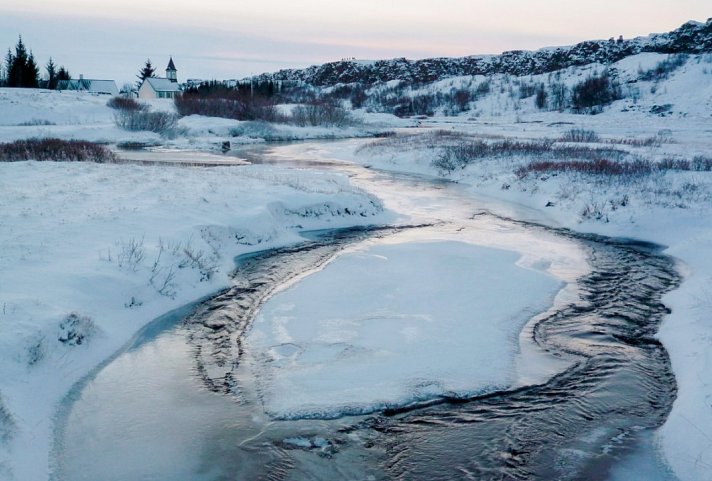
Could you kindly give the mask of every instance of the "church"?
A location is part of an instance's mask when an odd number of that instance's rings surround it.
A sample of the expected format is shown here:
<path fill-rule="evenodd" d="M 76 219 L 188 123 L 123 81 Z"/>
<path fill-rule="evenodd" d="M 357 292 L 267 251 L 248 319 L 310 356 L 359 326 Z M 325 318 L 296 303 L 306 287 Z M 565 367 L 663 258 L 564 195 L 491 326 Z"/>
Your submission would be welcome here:
<path fill-rule="evenodd" d="M 173 61 L 171 56 L 168 65 L 166 68 L 166 78 L 153 77 L 145 78 L 138 90 L 138 97 L 142 99 L 169 98 L 170 99 L 174 98 L 180 94 L 181 90 L 177 80 L 177 70 Z"/>

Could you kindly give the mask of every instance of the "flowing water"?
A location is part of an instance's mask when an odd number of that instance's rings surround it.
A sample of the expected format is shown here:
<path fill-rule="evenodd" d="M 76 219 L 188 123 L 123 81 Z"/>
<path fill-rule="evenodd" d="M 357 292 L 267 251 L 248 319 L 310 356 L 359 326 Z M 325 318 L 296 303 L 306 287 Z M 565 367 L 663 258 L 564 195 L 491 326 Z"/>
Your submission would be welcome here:
<path fill-rule="evenodd" d="M 679 282 L 672 260 L 652 245 L 575 233 L 490 215 L 456 185 L 413 176 L 380 173 L 357 167 L 327 163 L 315 167 L 341 169 L 357 183 L 382 198 L 388 208 L 411 214 L 393 227 L 337 230 L 306 235 L 303 244 L 238 257 L 232 287 L 208 300 L 167 315 L 145 328 L 133 345 L 72 391 L 59 416 L 55 453 L 55 480 L 193 480 L 308 480 L 605 479 L 634 468 L 626 465 L 637 455 L 650 465 L 650 435 L 663 422 L 675 397 L 675 382 L 666 352 L 654 336 L 666 310 L 659 299 Z M 268 297 L 320 269 L 333 258 L 362 243 L 382 244 L 396 238 L 401 242 L 450 239 L 520 252 L 523 265 L 544 267 L 565 284 L 549 310 L 532 318 L 519 336 L 517 381 L 507 390 L 471 397 L 435 396 L 427 402 L 363 416 L 345 416 L 338 419 L 274 420 L 265 415 L 245 364 L 251 361 L 242 341 L 258 308 Z M 249 160 L 287 162 L 300 167 L 310 163 L 307 146 L 289 160 L 253 152 Z M 511 213 L 516 218 L 528 217 L 531 213 L 521 210 Z M 655 477 L 666 479 L 663 467 L 655 470 Z"/>

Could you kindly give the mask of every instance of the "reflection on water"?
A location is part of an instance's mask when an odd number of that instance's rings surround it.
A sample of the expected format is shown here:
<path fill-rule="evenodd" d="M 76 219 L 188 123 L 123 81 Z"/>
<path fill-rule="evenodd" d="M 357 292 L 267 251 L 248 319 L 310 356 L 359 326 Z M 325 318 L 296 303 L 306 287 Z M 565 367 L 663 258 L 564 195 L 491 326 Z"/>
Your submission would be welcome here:
<path fill-rule="evenodd" d="M 312 464 L 326 458 L 317 454 L 329 452 L 330 437 L 341 426 L 339 422 L 272 423 L 264 417 L 258 404 L 251 402 L 237 402 L 225 396 L 208 391 L 193 372 L 195 363 L 183 327 L 162 333 L 153 341 L 121 355 L 85 387 L 68 417 L 55 478 L 69 481 L 82 480 L 148 480 L 157 479 L 186 480 L 251 479 L 268 466 L 277 472 L 294 464 L 285 453 L 300 449 L 305 440 L 324 439 L 314 450 Z M 358 457 L 350 462 L 352 469 L 362 472 L 369 470 Z M 283 439 L 295 438 L 293 445 L 283 445 Z M 319 471 L 329 472 L 328 462 L 324 462 Z"/>

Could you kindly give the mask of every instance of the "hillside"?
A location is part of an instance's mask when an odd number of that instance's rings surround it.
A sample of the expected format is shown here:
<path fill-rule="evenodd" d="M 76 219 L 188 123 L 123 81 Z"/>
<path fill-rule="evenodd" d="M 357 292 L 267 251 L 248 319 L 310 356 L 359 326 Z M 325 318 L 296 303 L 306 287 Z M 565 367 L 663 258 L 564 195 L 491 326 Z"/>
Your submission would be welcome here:
<path fill-rule="evenodd" d="M 625 40 L 619 39 L 584 41 L 573 46 L 545 48 L 537 51 L 526 51 L 518 50 L 505 52 L 500 55 L 476 55 L 459 58 L 434 58 L 418 60 L 397 59 L 376 61 L 371 63 L 355 61 L 341 61 L 312 66 L 305 69 L 287 69 L 261 75 L 260 81 L 298 81 L 320 86 L 359 82 L 369 84 L 394 80 L 403 80 L 418 83 L 436 81 L 447 77 L 460 76 L 506 74 L 515 75 L 533 75 L 551 72 L 565 68 L 595 63 L 610 64 L 630 56 L 642 53 L 653 53 L 674 54 L 678 53 L 697 54 L 712 51 L 712 17 L 704 23 L 690 22 L 671 32 Z"/>

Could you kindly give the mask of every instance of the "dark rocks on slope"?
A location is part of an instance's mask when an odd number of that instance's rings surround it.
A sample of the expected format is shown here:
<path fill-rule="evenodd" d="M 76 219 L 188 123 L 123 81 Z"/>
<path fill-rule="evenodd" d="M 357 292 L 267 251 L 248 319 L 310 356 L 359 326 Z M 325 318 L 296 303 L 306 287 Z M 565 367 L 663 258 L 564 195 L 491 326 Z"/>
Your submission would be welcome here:
<path fill-rule="evenodd" d="M 505 52 L 500 55 L 482 55 L 457 58 L 433 58 L 413 61 L 402 58 L 371 62 L 345 61 L 333 62 L 301 69 L 282 70 L 272 74 L 263 74 L 259 78 L 264 81 L 299 81 L 318 86 L 358 82 L 369 84 L 394 80 L 402 80 L 414 83 L 426 83 L 453 76 L 507 74 L 520 76 L 546 73 L 569 67 L 586 65 L 592 63 L 610 64 L 631 55 L 645 52 L 694 54 L 712 51 L 712 17 L 704 23 L 688 22 L 672 32 L 627 40 L 605 40 L 585 41 L 573 46 L 547 48 L 536 51 L 524 51 L 518 50 Z"/>

